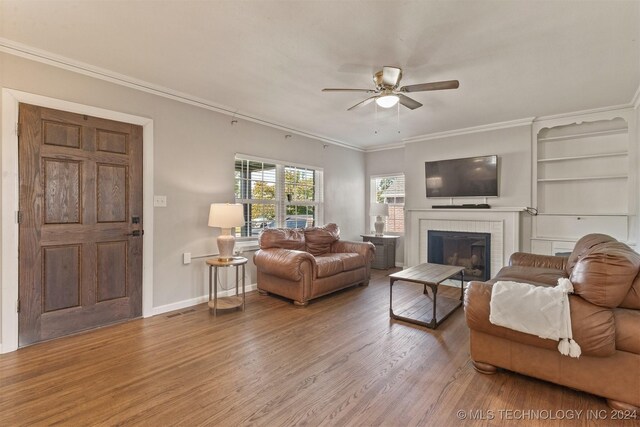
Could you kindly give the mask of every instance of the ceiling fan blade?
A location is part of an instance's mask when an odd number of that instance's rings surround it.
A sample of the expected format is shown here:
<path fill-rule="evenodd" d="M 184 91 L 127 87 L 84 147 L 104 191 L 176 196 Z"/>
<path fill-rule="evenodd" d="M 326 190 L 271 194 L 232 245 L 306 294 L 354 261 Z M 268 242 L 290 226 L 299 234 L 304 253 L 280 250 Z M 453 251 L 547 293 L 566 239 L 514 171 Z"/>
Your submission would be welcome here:
<path fill-rule="evenodd" d="M 408 93 L 411 92 L 427 91 L 436 90 L 455 89 L 459 87 L 459 80 L 449 80 L 451 81 L 446 81 L 426 83 L 421 84 L 409 85 L 401 87 L 399 91 Z"/>
<path fill-rule="evenodd" d="M 340 88 L 325 88 L 321 90 L 324 92 L 357 92 L 374 93 L 375 91 L 376 90 L 368 89 L 360 89 Z"/>
<path fill-rule="evenodd" d="M 373 96 L 371 97 L 366 99 L 358 103 L 347 109 L 347 111 L 350 111 L 358 107 L 360 107 L 368 104 L 374 100 L 378 96 Z"/>
<path fill-rule="evenodd" d="M 402 70 L 396 67 L 384 66 L 382 72 L 383 70 L 382 81 L 383 85 L 391 87 L 396 87 L 399 82 L 402 75 Z"/>
<path fill-rule="evenodd" d="M 424 105 L 417 101 L 402 94 L 398 94 L 399 99 L 399 103 L 413 110 L 422 106 L 422 105 Z"/>

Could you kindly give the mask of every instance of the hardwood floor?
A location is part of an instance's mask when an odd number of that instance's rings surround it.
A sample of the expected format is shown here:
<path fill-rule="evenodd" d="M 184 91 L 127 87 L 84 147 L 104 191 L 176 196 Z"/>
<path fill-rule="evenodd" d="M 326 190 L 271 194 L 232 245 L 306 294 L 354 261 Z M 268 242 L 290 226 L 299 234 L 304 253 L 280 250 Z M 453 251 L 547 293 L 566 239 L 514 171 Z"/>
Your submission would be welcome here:
<path fill-rule="evenodd" d="M 27 425 L 304 425 L 413 425 L 434 426 L 461 425 L 458 411 L 464 411 L 464 425 L 549 425 L 562 416 L 573 414 L 576 420 L 565 420 L 562 425 L 598 425 L 595 419 L 587 419 L 587 410 L 610 412 L 601 398 L 508 372 L 488 376 L 474 372 L 468 355 L 468 331 L 460 308 L 435 331 L 389 319 L 388 272 L 376 271 L 369 287 L 352 288 L 314 301 L 304 309 L 276 297 L 248 293 L 246 312 L 231 311 L 212 317 L 205 303 L 192 308 L 109 327 L 28 347 L 0 357 L 0 426 Z M 422 289 L 417 286 L 394 287 L 394 302 L 418 297 Z M 531 422 L 532 411 L 550 411 L 544 420 Z M 458 296 L 457 289 L 442 290 Z M 612 425 L 610 420 L 601 420 L 600 425 Z"/>

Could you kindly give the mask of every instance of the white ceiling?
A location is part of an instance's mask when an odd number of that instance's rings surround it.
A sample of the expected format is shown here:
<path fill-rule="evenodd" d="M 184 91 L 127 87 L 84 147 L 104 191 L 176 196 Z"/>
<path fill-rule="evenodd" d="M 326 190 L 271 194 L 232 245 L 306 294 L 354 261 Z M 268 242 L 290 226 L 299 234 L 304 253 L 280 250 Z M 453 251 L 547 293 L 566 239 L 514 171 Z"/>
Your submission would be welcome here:
<path fill-rule="evenodd" d="M 401 143 L 403 139 L 473 126 L 630 103 L 640 83 L 640 1 L 492 1 L 202 1 L 66 1 L 0 0 L 0 36 L 5 45 L 15 42 L 118 73 L 197 98 L 225 109 L 367 150 Z M 403 108 L 375 112 L 374 104 L 347 113 L 346 109 L 368 95 L 355 93 L 321 93 L 322 87 L 373 87 L 372 74 L 386 64 L 403 68 L 403 85 L 458 78 L 460 89 L 410 94 L 425 106 L 413 111 Z"/>

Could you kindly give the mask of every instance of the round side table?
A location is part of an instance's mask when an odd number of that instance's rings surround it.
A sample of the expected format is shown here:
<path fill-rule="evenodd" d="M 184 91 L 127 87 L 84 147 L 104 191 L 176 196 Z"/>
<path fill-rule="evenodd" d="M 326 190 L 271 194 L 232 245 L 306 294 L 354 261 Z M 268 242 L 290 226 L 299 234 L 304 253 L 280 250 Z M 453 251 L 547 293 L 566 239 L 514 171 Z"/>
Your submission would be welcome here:
<path fill-rule="evenodd" d="M 208 304 L 209 308 L 213 310 L 214 318 L 218 309 L 228 309 L 242 307 L 243 312 L 245 308 L 245 269 L 248 259 L 243 257 L 235 257 L 229 260 L 223 260 L 216 258 L 207 259 L 206 263 L 209 267 L 209 300 Z M 218 278 L 218 267 L 231 267 L 235 267 L 236 276 L 235 285 L 236 295 L 217 298 Z M 242 295 L 239 294 L 239 267 L 242 267 Z"/>

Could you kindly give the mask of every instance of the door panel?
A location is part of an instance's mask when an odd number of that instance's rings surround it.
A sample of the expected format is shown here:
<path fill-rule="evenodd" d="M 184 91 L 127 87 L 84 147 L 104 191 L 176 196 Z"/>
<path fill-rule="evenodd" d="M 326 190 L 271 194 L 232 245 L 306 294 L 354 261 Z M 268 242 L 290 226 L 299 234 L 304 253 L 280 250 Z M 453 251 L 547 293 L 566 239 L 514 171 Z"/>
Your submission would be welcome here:
<path fill-rule="evenodd" d="M 20 104 L 19 166 L 20 172 L 20 209 L 22 216 L 20 227 L 20 254 L 19 267 L 20 285 L 19 342 L 20 346 L 139 316 L 142 312 L 142 237 L 131 236 L 133 230 L 142 230 L 142 224 L 132 224 L 131 216 L 142 217 L 142 127 L 134 125 L 29 105 Z"/>
<path fill-rule="evenodd" d="M 127 266 L 128 242 L 126 240 L 117 242 L 102 242 L 97 244 L 97 301 L 100 302 L 126 296 L 127 281 L 126 266 Z M 124 269 L 114 269 L 113 266 L 124 266 Z"/>
<path fill-rule="evenodd" d="M 108 131 L 103 129 L 97 129 L 97 150 L 107 152 L 122 154 L 126 154 L 128 151 L 128 140 L 129 135 L 124 133 Z"/>
<path fill-rule="evenodd" d="M 50 159 L 43 159 L 44 168 L 44 177 L 43 181 L 44 189 L 44 223 L 49 224 L 72 223 L 79 223 L 81 216 L 80 207 L 81 193 L 80 187 L 81 175 L 81 165 L 79 161 Z"/>
<path fill-rule="evenodd" d="M 81 148 L 81 126 L 65 123 L 46 121 L 43 121 L 43 140 L 44 144 L 76 148 Z"/>
<path fill-rule="evenodd" d="M 127 222 L 128 215 L 127 190 L 127 179 L 128 173 L 127 166 L 117 165 L 97 164 L 97 220 L 99 223 L 108 222 Z"/>
<path fill-rule="evenodd" d="M 66 308 L 76 307 L 80 305 L 81 284 L 80 276 L 81 254 L 81 245 L 74 245 L 42 247 L 43 257 L 43 312 L 49 312 Z"/>

